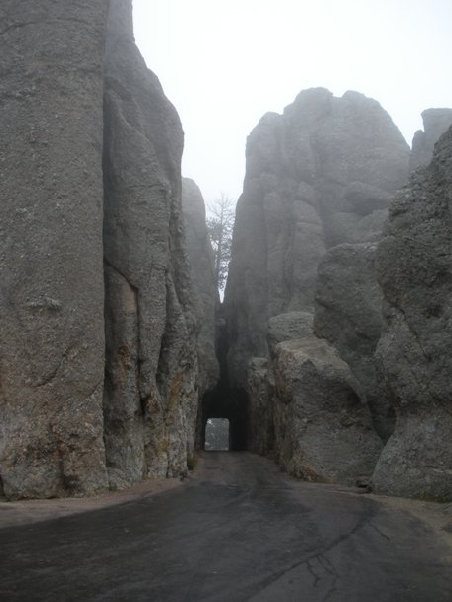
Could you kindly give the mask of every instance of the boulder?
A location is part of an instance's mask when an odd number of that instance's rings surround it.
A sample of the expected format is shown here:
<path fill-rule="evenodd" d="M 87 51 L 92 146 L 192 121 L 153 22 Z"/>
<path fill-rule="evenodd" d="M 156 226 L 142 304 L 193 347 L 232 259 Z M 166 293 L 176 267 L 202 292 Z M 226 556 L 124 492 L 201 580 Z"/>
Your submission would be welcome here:
<path fill-rule="evenodd" d="M 452 317 L 451 313 L 452 281 L 452 229 L 451 212 L 452 190 L 452 128 L 437 141 L 430 165 L 414 172 L 409 185 L 398 195 L 391 206 L 388 224 L 377 254 L 377 275 L 384 294 L 385 327 L 377 349 L 377 356 L 383 384 L 395 408 L 397 417 L 395 430 L 385 447 L 374 474 L 374 483 L 378 492 L 394 495 L 446 500 L 452 500 L 452 384 Z"/>
<path fill-rule="evenodd" d="M 336 482 L 354 485 L 359 478 L 370 477 L 382 448 L 381 441 L 373 429 L 367 405 L 360 400 L 360 385 L 353 376 L 348 366 L 328 343 L 312 335 L 276 344 L 273 367 L 276 402 L 273 409 L 275 456 L 281 467 L 295 476 L 311 481 Z"/>
<path fill-rule="evenodd" d="M 314 320 L 314 330 L 317 336 L 324 338 L 337 349 L 341 357 L 350 367 L 355 377 L 359 382 L 372 415 L 374 427 L 384 441 L 393 433 L 395 419 L 393 407 L 385 397 L 377 378 L 374 355 L 380 337 L 383 322 L 382 313 L 382 292 L 377 282 L 375 266 L 376 243 L 362 243 L 360 244 L 343 244 L 332 248 L 325 255 L 319 265 L 316 294 L 316 304 Z"/>

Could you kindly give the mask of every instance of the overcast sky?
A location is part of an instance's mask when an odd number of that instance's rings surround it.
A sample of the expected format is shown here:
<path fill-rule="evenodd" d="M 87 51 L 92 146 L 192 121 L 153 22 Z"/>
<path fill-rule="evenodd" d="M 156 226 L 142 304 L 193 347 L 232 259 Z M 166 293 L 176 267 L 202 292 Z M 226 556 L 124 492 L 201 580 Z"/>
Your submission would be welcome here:
<path fill-rule="evenodd" d="M 210 202 L 224 193 L 235 201 L 241 193 L 245 169 L 246 138 L 264 113 L 270 111 L 282 112 L 302 89 L 320 86 L 328 88 L 338 97 L 351 88 L 380 101 L 410 144 L 414 130 L 421 128 L 420 111 L 432 107 L 452 107 L 452 0 L 133 0 L 136 41 L 150 69 L 157 74 L 168 97 L 178 110 L 185 133 L 183 175 L 193 178 L 200 187 L 206 201 Z"/>

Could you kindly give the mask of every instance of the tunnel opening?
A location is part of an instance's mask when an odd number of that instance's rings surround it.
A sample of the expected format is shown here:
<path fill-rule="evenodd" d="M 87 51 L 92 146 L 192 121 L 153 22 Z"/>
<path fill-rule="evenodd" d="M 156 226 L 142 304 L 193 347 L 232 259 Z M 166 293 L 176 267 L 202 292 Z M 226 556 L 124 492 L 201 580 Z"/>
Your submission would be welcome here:
<path fill-rule="evenodd" d="M 204 450 L 209 451 L 229 451 L 230 447 L 230 421 L 226 418 L 208 418 L 205 427 L 204 446 Z"/>
<path fill-rule="evenodd" d="M 200 426 L 201 430 L 199 441 L 199 449 L 211 449 L 208 436 L 211 426 L 211 421 L 216 420 L 226 420 L 228 425 L 228 451 L 245 451 L 247 448 L 248 426 L 248 397 L 245 393 L 238 391 L 232 391 L 219 385 L 204 395 L 202 402 L 202 418 Z"/>

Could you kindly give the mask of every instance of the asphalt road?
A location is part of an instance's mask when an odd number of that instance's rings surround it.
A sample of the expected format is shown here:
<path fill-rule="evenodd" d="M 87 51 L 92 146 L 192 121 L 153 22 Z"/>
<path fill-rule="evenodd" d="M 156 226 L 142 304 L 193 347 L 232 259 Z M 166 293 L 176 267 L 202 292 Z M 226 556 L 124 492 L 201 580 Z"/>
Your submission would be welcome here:
<path fill-rule="evenodd" d="M 452 598 L 452 569 L 449 550 L 425 523 L 400 510 L 393 509 L 364 495 L 356 495 L 327 486 L 298 482 L 283 475 L 267 460 L 245 453 L 210 452 L 203 454 L 200 470 L 180 488 L 120 505 L 44 522 L 0 529 L 0 602 L 128 601 L 175 602 L 315 602 L 319 601 L 362 602 L 450 602 Z"/>

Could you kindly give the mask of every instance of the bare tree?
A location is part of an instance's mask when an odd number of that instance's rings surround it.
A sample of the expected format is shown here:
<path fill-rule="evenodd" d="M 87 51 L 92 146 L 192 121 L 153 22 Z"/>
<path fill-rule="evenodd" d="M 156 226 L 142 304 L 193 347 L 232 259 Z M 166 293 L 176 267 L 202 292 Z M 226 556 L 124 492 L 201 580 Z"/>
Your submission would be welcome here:
<path fill-rule="evenodd" d="M 235 207 L 233 202 L 223 194 L 216 201 L 208 205 L 207 227 L 212 246 L 214 252 L 216 285 L 219 291 L 223 291 L 226 281 L 229 263 L 231 256 L 231 247 L 235 213 Z"/>

